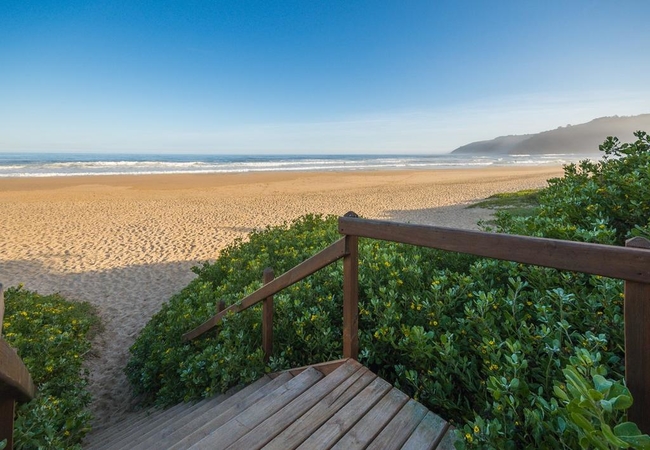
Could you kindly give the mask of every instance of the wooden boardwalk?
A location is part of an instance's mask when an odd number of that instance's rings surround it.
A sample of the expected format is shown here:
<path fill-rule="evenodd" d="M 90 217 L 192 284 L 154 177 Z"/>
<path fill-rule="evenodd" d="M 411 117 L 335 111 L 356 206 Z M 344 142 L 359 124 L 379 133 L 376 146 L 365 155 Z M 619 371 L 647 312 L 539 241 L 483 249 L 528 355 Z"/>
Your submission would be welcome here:
<path fill-rule="evenodd" d="M 126 449 L 274 449 L 280 450 L 293 449 L 453 449 L 453 435 L 449 424 L 354 360 L 347 359 L 266 376 L 231 396 L 220 396 L 194 404 L 181 404 L 164 411 L 141 415 L 91 436 L 86 448 L 91 450 Z"/>

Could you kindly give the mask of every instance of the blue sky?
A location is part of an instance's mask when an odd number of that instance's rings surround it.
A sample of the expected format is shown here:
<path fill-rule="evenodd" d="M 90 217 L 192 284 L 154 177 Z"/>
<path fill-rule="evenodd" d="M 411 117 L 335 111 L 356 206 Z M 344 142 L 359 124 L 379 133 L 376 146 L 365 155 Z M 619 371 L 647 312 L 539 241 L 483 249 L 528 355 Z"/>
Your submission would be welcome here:
<path fill-rule="evenodd" d="M 442 153 L 472 141 L 504 135 L 537 132 L 606 115 L 630 115 L 650 112 L 650 32 L 647 26 L 650 0 L 440 1 L 138 1 L 51 1 L 5 0 L 0 3 L 0 151 L 52 151 L 206 153 Z"/>

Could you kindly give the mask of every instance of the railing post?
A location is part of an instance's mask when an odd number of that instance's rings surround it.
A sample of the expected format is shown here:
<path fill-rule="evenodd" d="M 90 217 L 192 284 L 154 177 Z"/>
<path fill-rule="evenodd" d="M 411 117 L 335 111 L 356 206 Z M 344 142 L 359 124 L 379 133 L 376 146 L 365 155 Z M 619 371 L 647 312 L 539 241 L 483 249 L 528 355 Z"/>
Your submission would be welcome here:
<path fill-rule="evenodd" d="M 650 284 L 637 282 L 625 281 L 624 294 L 625 354 L 625 371 L 626 383 L 634 399 L 634 403 L 628 411 L 628 419 L 637 424 L 642 433 L 650 434 L 650 301 Z M 650 241 L 643 238 L 637 237 L 630 239 L 626 242 L 626 247 L 641 248 L 650 250 Z"/>
<path fill-rule="evenodd" d="M 15 404 L 15 399 L 11 397 L 0 399 L 0 441 L 7 439 L 6 449 L 13 449 L 13 430 L 14 426 Z"/>
<path fill-rule="evenodd" d="M 263 300 L 262 313 L 262 345 L 264 353 L 264 359 L 267 363 L 272 353 L 273 341 L 273 296 L 269 296 Z M 266 268 L 263 273 L 263 284 L 266 284 L 270 282 L 274 279 L 274 272 L 272 268 Z"/>
<path fill-rule="evenodd" d="M 5 312 L 4 295 L 3 286 L 0 282 L 0 335 L 1 335 L 3 326 L 4 310 Z"/>
<path fill-rule="evenodd" d="M 343 259 L 343 356 L 346 358 L 358 359 L 358 350 L 359 346 L 358 341 L 358 236 L 345 235 L 346 253 Z"/>

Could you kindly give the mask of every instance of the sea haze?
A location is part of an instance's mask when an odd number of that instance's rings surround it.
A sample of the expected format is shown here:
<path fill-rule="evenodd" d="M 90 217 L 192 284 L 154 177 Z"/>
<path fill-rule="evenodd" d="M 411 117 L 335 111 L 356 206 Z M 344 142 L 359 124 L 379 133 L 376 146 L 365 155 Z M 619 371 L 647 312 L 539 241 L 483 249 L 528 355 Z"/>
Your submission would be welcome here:
<path fill-rule="evenodd" d="M 32 177 L 165 174 L 221 173 L 271 172 L 278 171 L 358 171 L 379 170 L 473 168 L 492 166 L 526 166 L 559 165 L 586 159 L 585 155 L 569 154 L 523 155 L 502 155 L 486 156 L 450 154 L 438 155 L 262 155 L 258 156 L 208 155 L 99 154 L 43 153 L 0 153 L 0 177 Z"/>

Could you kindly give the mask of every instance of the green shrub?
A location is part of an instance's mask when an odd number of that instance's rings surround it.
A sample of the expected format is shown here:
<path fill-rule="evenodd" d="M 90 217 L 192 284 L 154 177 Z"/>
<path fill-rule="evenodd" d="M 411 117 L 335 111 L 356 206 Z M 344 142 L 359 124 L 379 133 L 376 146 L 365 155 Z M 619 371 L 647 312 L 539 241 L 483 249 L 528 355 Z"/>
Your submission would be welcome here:
<path fill-rule="evenodd" d="M 14 449 L 66 449 L 81 448 L 80 441 L 89 430 L 90 414 L 86 409 L 90 401 L 90 395 L 86 388 L 86 371 L 82 366 L 84 358 L 90 349 L 89 332 L 99 326 L 90 304 L 68 302 L 58 295 L 43 296 L 18 287 L 8 289 L 5 293 L 5 315 L 3 327 L 3 335 L 7 342 L 16 349 L 30 373 L 38 390 L 36 398 L 18 407 L 15 424 Z"/>
<path fill-rule="evenodd" d="M 600 148 L 604 155 L 601 160 L 595 162 L 587 160 L 565 166 L 563 177 L 549 180 L 549 186 L 539 194 L 540 208 L 536 216 L 525 218 L 513 218 L 506 212 L 497 214 L 497 229 L 504 232 L 601 243 L 623 245 L 626 239 L 636 234 L 647 235 L 650 213 L 650 136 L 644 132 L 636 132 L 636 142 L 622 144 L 615 138 L 609 137 Z"/>
<path fill-rule="evenodd" d="M 360 239 L 359 300 L 360 361 L 456 425 L 462 438 L 459 447 L 496 448 L 540 448 L 577 447 L 584 441 L 585 434 L 571 408 L 572 391 L 567 391 L 568 403 L 556 395 L 567 374 L 598 363 L 598 374 L 614 386 L 622 386 L 624 371 L 622 282 L 616 280 L 379 241 Z M 274 354 L 267 365 L 262 361 L 260 307 L 226 318 L 221 327 L 191 342 L 182 344 L 179 337 L 214 314 L 219 298 L 231 304 L 260 287 L 263 268 L 271 266 L 280 274 L 338 239 L 335 217 L 306 216 L 291 224 L 255 232 L 247 242 L 239 241 L 224 251 L 218 261 L 196 269 L 198 277 L 164 306 L 145 328 L 134 345 L 127 372 L 137 394 L 149 394 L 149 400 L 164 404 L 208 395 L 257 378 L 264 372 L 341 358 L 342 270 L 340 262 L 275 295 Z M 647 152 L 647 137 L 642 133 L 637 144 L 620 146 L 613 139 L 604 145 L 607 157 L 600 163 L 581 163 L 581 171 L 567 167 L 564 178 L 551 181 L 549 188 L 539 194 L 543 220 L 498 218 L 500 230 L 597 242 L 621 242 L 622 238 L 644 229 L 648 219 L 642 213 L 631 219 L 605 214 L 606 208 L 617 206 L 616 201 L 589 200 L 589 195 L 600 194 L 591 185 L 593 176 L 608 179 L 626 173 L 626 157 L 634 157 L 639 165 Z M 614 437 L 633 431 L 629 425 L 618 428 L 625 408 L 615 414 L 597 416 L 599 430 L 611 429 Z M 599 204 L 594 221 L 576 213 L 576 223 L 565 207 L 577 202 L 583 205 Z M 640 170 L 637 175 L 641 180 L 647 173 Z M 642 182 L 628 177 L 630 185 Z"/>

